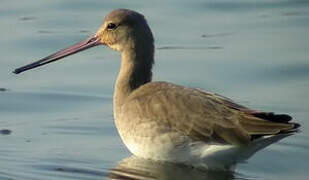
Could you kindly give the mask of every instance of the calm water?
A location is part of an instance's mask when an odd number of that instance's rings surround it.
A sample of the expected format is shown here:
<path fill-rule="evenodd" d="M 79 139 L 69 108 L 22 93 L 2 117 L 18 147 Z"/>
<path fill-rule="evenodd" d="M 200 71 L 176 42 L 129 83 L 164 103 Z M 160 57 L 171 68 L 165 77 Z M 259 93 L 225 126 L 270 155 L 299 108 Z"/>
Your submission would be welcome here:
<path fill-rule="evenodd" d="M 0 46 L 1 50 L 0 83 L 0 179 L 20 180 L 53 179 L 61 180 L 78 179 L 108 179 L 129 177 L 140 179 L 277 179 L 285 180 L 296 179 L 306 179 L 309 175 L 308 169 L 309 125 L 307 121 L 309 114 L 308 94 L 309 90 L 309 0 L 270 0 L 247 1 L 243 0 L 231 1 L 218 0 L 176 1 L 158 1 L 150 3 L 137 1 L 106 1 L 96 0 L 92 1 L 74 0 L 42 2 L 33 0 L 22 1 L 14 0 L 0 0 Z M 104 47 L 98 47 L 69 57 L 62 61 L 15 76 L 11 71 L 16 68 L 76 42 L 96 31 L 105 15 L 110 11 L 119 7 L 137 10 L 146 16 L 156 38 L 156 65 L 154 71 L 154 80 L 165 80 L 222 94 L 252 108 L 291 114 L 297 122 L 302 123 L 302 132 L 270 146 L 257 154 L 246 162 L 239 164 L 234 172 L 222 172 L 202 171 L 172 164 L 163 164 L 146 161 L 131 156 L 120 140 L 113 123 L 112 110 L 113 85 L 118 71 L 120 59 L 118 54 Z"/>

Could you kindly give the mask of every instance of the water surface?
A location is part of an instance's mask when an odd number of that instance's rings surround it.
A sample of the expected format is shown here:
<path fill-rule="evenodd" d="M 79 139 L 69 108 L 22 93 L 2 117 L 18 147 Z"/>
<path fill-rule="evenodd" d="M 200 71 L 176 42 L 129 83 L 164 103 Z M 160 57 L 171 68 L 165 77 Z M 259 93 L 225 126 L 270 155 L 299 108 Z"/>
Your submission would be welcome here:
<path fill-rule="evenodd" d="M 287 0 L 227 1 L 223 0 L 211 1 L 200 0 L 192 1 L 157 1 L 152 3 L 136 1 L 104 1 L 96 0 L 90 1 L 74 0 L 42 2 L 31 0 L 26 1 L 2 0 L 0 8 L 0 45 L 1 49 L 0 88 L 0 179 L 55 179 L 59 180 L 80 179 L 111 179 L 129 177 L 139 179 L 258 179 L 308 179 L 308 130 L 309 103 L 308 99 L 309 85 L 309 38 L 308 34 L 309 20 L 309 2 L 300 0 L 292 1 Z M 10 72 L 16 68 L 83 39 L 96 31 L 105 15 L 110 11 L 119 7 L 132 9 L 143 13 L 148 20 L 156 39 L 156 64 L 154 70 L 154 80 L 164 80 L 188 86 L 200 88 L 227 96 L 251 108 L 289 114 L 302 125 L 301 133 L 287 138 L 261 151 L 247 161 L 238 165 L 234 172 L 223 172 L 202 171 L 179 165 L 155 163 L 141 160 L 131 155 L 122 143 L 113 124 L 112 109 L 113 86 L 119 67 L 120 55 L 104 47 L 98 47 L 69 57 L 64 60 L 16 76 Z"/>

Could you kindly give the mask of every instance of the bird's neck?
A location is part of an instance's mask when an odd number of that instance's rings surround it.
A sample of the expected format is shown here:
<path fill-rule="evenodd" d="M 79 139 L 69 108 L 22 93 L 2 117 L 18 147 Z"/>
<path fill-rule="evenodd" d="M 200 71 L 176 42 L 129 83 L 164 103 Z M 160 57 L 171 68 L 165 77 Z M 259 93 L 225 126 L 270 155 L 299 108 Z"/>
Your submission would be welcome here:
<path fill-rule="evenodd" d="M 129 48 L 121 53 L 121 62 L 120 71 L 117 78 L 114 91 L 114 111 L 123 104 L 128 96 L 136 89 L 142 85 L 147 83 L 151 81 L 152 77 L 153 53 L 153 47 L 150 47 L 149 50 L 145 50 L 145 48 L 135 46 L 135 48 Z"/>

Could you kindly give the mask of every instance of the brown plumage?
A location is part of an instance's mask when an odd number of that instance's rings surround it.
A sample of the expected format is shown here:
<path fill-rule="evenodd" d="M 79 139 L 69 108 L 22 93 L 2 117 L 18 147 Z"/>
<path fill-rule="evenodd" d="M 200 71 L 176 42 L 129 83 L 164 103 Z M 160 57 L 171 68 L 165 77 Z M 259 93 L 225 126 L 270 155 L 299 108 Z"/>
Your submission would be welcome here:
<path fill-rule="evenodd" d="M 157 124 L 166 124 L 163 128 L 182 132 L 194 140 L 223 142 L 229 144 L 240 145 L 244 145 L 259 136 L 293 132 L 297 129 L 298 124 L 286 122 L 288 115 L 275 115 L 271 113 L 258 112 L 237 104 L 228 98 L 196 89 L 188 88 L 164 82 L 153 82 L 142 86 L 135 90 L 128 98 L 125 104 L 123 105 L 122 110 L 129 113 L 128 116 L 138 119 L 140 114 L 144 114 L 140 123 L 147 123 L 147 121 L 157 121 Z M 280 122 L 277 117 L 285 116 L 284 121 Z"/>

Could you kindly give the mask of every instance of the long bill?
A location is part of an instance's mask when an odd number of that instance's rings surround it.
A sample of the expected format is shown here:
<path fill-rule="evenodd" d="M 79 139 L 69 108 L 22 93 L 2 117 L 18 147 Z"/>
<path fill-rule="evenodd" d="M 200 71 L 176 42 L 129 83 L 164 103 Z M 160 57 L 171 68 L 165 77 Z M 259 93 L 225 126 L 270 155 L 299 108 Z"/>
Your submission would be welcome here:
<path fill-rule="evenodd" d="M 61 50 L 57 52 L 39 60 L 29 64 L 21 67 L 14 70 L 13 73 L 18 74 L 25 71 L 44 65 L 55 61 L 65 57 L 76 53 L 87 49 L 98 45 L 103 44 L 100 42 L 100 38 L 94 35 L 95 36 L 91 36 L 82 41 L 75 44 L 67 48 Z"/>

